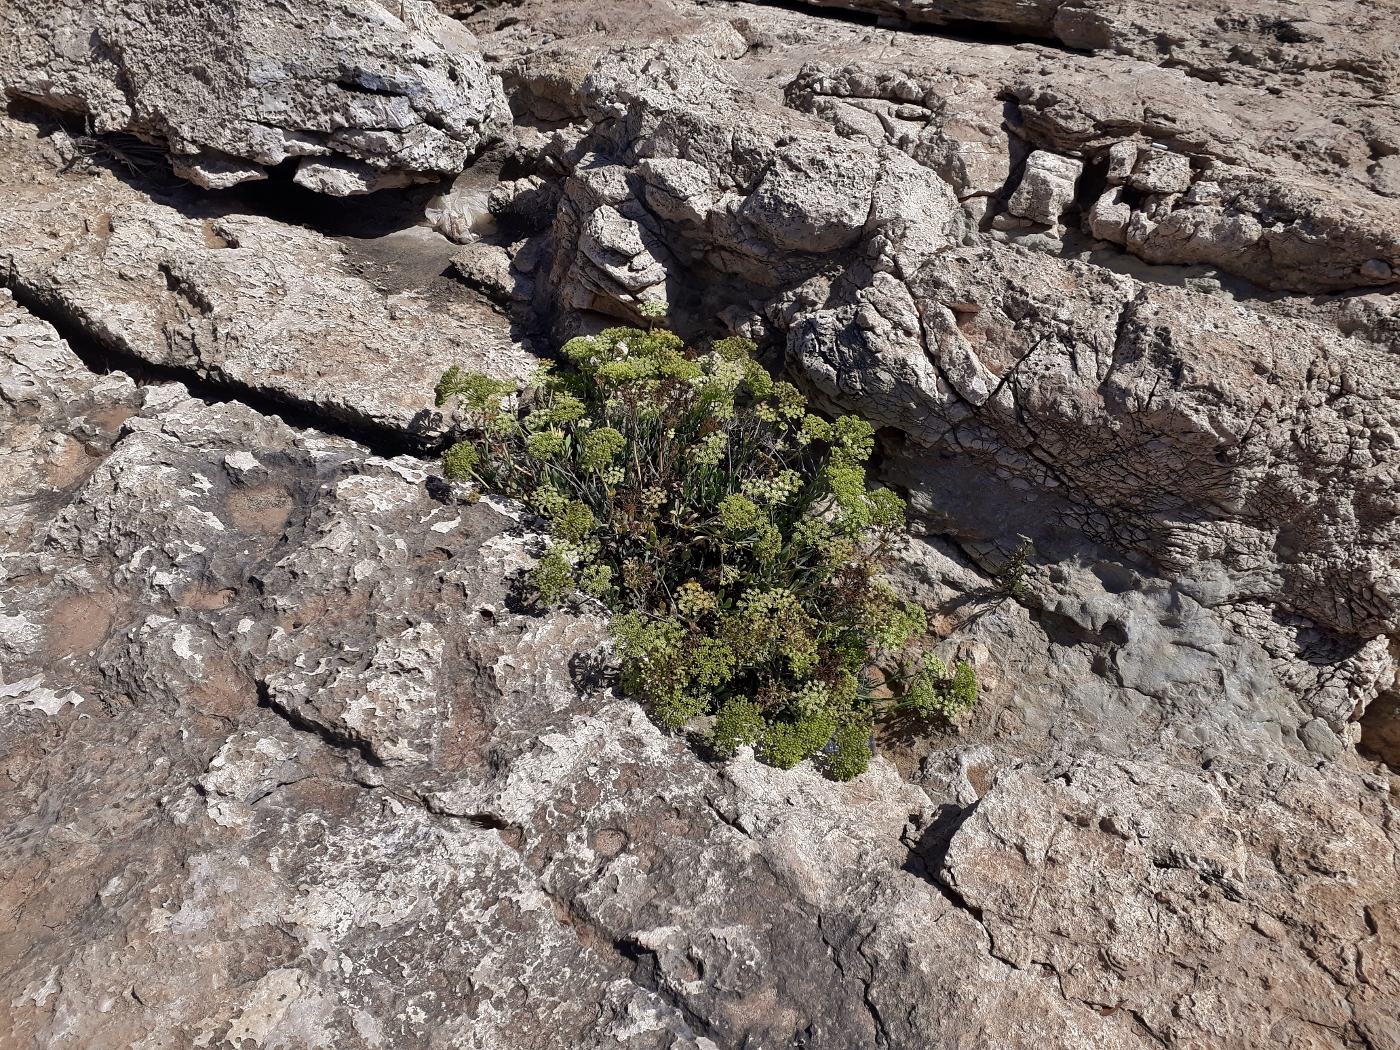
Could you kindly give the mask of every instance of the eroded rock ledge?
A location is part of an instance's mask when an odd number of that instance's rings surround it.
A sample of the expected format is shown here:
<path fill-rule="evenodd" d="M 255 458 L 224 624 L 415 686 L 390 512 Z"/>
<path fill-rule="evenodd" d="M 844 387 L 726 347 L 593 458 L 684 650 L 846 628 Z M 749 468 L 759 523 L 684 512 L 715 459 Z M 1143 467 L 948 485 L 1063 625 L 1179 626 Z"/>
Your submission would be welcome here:
<path fill-rule="evenodd" d="M 521 140 L 541 174 L 499 186 L 491 206 L 528 236 L 510 247 L 526 298 L 566 322 L 586 310 L 634 319 L 643 300 L 784 343 L 792 366 L 829 399 L 903 435 L 902 478 L 931 511 L 976 494 L 945 490 L 942 472 L 925 469 L 932 453 L 979 461 L 989 484 L 1031 488 L 1095 539 L 1154 561 L 1205 603 L 1263 598 L 1342 632 L 1369 638 L 1398 633 L 1394 435 L 1400 424 L 1392 295 L 1359 296 L 1365 288 L 1393 288 L 1400 257 L 1396 204 L 1341 177 L 1319 178 L 1266 138 L 1246 98 L 1143 63 L 885 34 L 775 14 L 773 26 L 749 19 L 690 21 L 677 17 L 631 47 L 608 38 L 537 48 L 550 29 L 511 24 L 497 41 L 516 108 L 549 131 Z M 1348 291 L 1347 299 L 1312 301 L 1267 288 Z M 829 65 L 830 37 L 845 44 L 843 67 Z M 1206 262 L 1257 284 L 1190 267 Z M 1122 222 L 1103 240 L 1106 207 Z"/>

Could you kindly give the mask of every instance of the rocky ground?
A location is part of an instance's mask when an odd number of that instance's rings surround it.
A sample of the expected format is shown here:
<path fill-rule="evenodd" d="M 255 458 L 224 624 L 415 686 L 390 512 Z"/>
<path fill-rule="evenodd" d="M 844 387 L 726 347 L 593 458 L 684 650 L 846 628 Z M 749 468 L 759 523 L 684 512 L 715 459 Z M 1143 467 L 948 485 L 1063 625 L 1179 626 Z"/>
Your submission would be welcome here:
<path fill-rule="evenodd" d="M 1400 1048 L 1400 296 L 1400 3 L 1332 0 L 711 2 L 247 0 L 233 19 L 219 5 L 7 2 L 0 15 L 0 431 L 0 1048 L 35 1048 L 1055 1048 Z M 517 604 L 510 580 L 540 549 L 529 518 L 505 501 L 468 502 L 432 477 L 445 422 L 431 407 L 432 381 L 453 362 L 519 378 L 565 334 L 626 320 L 657 299 L 685 335 L 751 334 L 817 398 L 880 424 L 882 475 L 911 494 L 920 534 L 900 565 L 902 584 L 934 610 L 942 647 L 977 663 L 985 698 L 962 726 L 888 730 L 869 774 L 844 786 L 740 758 L 718 765 L 655 725 L 595 673 L 604 624 L 589 610 L 541 615 Z M 1035 545 L 1023 595 L 1009 600 L 992 585 L 1025 536 Z"/>

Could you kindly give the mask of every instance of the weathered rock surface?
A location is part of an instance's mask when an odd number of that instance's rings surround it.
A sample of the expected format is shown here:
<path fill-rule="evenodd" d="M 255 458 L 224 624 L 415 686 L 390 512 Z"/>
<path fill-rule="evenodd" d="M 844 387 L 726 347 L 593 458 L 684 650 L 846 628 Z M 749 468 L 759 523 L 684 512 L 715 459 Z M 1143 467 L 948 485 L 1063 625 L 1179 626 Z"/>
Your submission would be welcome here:
<path fill-rule="evenodd" d="M 1342 632 L 1371 638 L 1400 632 L 1397 487 L 1400 366 L 1381 324 L 1343 336 L 1316 305 L 1283 310 L 1258 288 L 1143 268 L 1109 245 L 1051 237 L 1097 164 L 1113 208 L 1079 201 L 1087 224 L 1139 245 L 1141 258 L 1175 266 L 1208 262 L 1265 284 L 1320 289 L 1391 284 L 1400 219 L 1394 203 L 1352 184 L 1328 186 L 1230 124 L 1250 117 L 1242 92 L 1202 117 L 1197 82 L 1139 62 L 1054 57 L 1024 49 L 978 48 L 922 37 L 861 49 L 861 30 L 782 19 L 788 36 L 741 19 L 678 26 L 676 40 L 599 50 L 591 68 L 580 65 L 578 46 L 533 47 L 540 29 L 503 31 L 518 56 L 506 76 L 518 106 L 548 121 L 567 111 L 573 124 L 534 144 L 542 171 L 564 173 L 548 206 L 534 183 L 503 185 L 494 205 L 502 215 L 549 224 L 516 253 L 537 305 L 633 318 L 645 300 L 786 342 L 790 361 L 834 403 L 855 409 L 910 439 L 911 483 L 920 484 L 928 450 L 949 449 L 981 459 L 989 476 L 1035 487 L 1085 531 L 1187 579 L 1207 602 L 1260 596 Z M 830 33 L 855 37 L 844 67 L 821 66 Z M 1150 121 L 1142 110 L 1154 77 L 1167 86 Z M 773 66 L 798 71 L 775 84 Z"/>
<path fill-rule="evenodd" d="M 456 538 L 496 536 L 508 520 L 485 506 L 453 510 L 427 498 L 417 462 L 377 459 L 347 442 L 298 433 L 239 406 L 208 407 L 173 386 L 137 387 L 117 376 L 92 382 L 51 331 L 6 309 L 7 447 L 31 448 L 27 504 L 8 503 L 7 591 L 4 665 L 6 682 L 34 670 L 39 680 L 5 704 L 7 826 L 6 883 L 22 918 L 7 936 L 7 1045 L 413 1045 L 426 1024 L 458 1045 L 492 1045 L 490 1030 L 513 1030 L 513 1045 L 655 1045 L 657 1030 L 686 1030 L 673 1011 L 617 975 L 573 931 L 505 837 L 469 816 L 438 815 L 376 774 L 377 754 L 426 742 L 445 770 L 485 764 L 494 665 L 522 667 L 545 653 L 507 616 L 495 627 L 466 596 L 473 578 L 499 590 L 499 565 L 450 557 Z M 446 654 L 406 642 L 393 654 L 403 675 L 482 677 L 455 708 L 444 681 L 427 735 L 410 735 L 388 695 L 345 730 L 307 731 L 332 720 L 298 712 L 277 679 L 298 666 L 333 680 L 376 666 L 351 633 L 423 634 L 449 615 L 485 648 Z M 47 918 L 43 900 L 23 903 L 36 886 L 91 899 L 93 913 Z M 54 679 L 75 685 L 59 709 L 26 699 Z M 569 691 L 563 663 L 529 684 Z M 325 630 L 331 635 L 319 673 L 307 640 Z M 498 538 L 495 558 L 524 558 L 520 541 Z M 583 629 L 560 624 L 555 656 Z M 44 786 L 51 776 L 69 781 L 61 800 Z M 529 675 L 505 675 L 508 690 L 525 688 Z M 532 946 L 510 961 L 510 936 Z M 277 652 L 293 644 L 301 657 L 285 665 Z M 76 853 L 61 842 L 91 841 Z"/>
<path fill-rule="evenodd" d="M 212 195 L 162 182 L 47 125 L 0 123 L 0 277 L 28 307 L 0 298 L 0 900 L 0 1046 L 33 1047 L 1217 1047 L 1400 1048 L 1400 826 L 1394 806 L 1400 621 L 1400 325 L 1395 308 L 1398 219 L 1386 162 L 1396 156 L 1392 5 L 1211 5 L 846 3 L 956 32 L 901 33 L 780 7 L 681 0 L 439 5 L 464 16 L 511 100 L 516 147 L 462 174 L 441 197 L 391 191 L 319 211 L 296 186 Z M 881 425 L 885 477 L 909 491 L 923 531 L 897 575 L 932 610 L 941 648 L 978 664 L 984 702 L 957 730 L 890 727 L 870 774 L 846 786 L 740 759 L 717 766 L 657 728 L 593 672 L 603 624 L 587 609 L 541 616 L 517 604 L 510 581 L 538 547 L 518 507 L 448 493 L 404 447 L 439 433 L 427 400 L 435 374 L 453 361 L 519 377 L 535 364 L 519 337 L 629 318 L 659 300 L 688 332 L 746 331 L 779 350 L 808 389 Z M 427 78 L 471 48 L 413 3 L 369 11 L 380 30 L 323 54 L 362 56 L 407 32 Z M 44 79 L 94 90 L 110 59 L 65 63 L 0 48 L 0 80 L 13 95 L 66 105 Z M 312 190 L 343 192 L 420 169 L 338 148 L 299 161 Z M 222 111 L 191 126 L 237 124 L 241 73 L 210 63 Z M 1022 534 L 1036 549 L 1017 601 L 994 583 Z M 238 182 L 248 154 L 201 160 L 203 185 Z M 314 4 L 255 11 L 326 38 Z M 318 59 L 293 68 L 296 99 L 321 99 Z M 114 95 L 111 124 L 177 145 L 169 130 L 127 119 Z M 87 15 L 60 6 L 19 28 L 82 26 Z M 1086 52 L 989 40 L 989 26 Z M 340 432 L 296 429 L 259 408 Z"/>
<path fill-rule="evenodd" d="M 596 620 L 513 612 L 504 581 L 531 549 L 506 507 L 434 502 L 416 461 L 379 459 L 348 442 L 292 430 L 237 405 L 207 406 L 174 387 L 90 377 L 48 327 L 7 306 L 0 327 L 6 370 L 6 581 L 1 589 L 6 791 L 5 908 L 18 919 L 1 946 L 12 1045 L 431 1046 L 551 1046 L 926 1045 L 930 1030 L 951 1046 L 1145 1047 L 1157 1039 L 1308 1046 L 1332 1030 L 1383 1043 L 1394 998 L 1396 844 L 1383 782 L 1339 767 L 1263 766 L 1236 753 L 1195 769 L 1086 754 L 1083 739 L 1030 761 L 948 740 L 908 783 L 883 759 L 866 778 L 844 787 L 740 760 L 716 770 L 655 729 L 633 704 L 579 683 L 570 662 L 600 640 Z M 1018 606 L 979 621 L 983 638 L 1013 630 L 1028 661 L 1037 635 Z M 950 587 L 970 582 L 930 547 L 922 564 Z M 1040 635 L 1040 660 L 1084 658 Z"/>
<path fill-rule="evenodd" d="M 333 236 L 226 205 L 194 200 L 177 189 L 153 199 L 97 167 L 76 178 L 54 177 L 69 142 L 35 139 L 30 127 L 0 122 L 1 167 L 12 177 L 0 215 L 0 266 L 26 298 L 40 303 L 110 348 L 155 365 L 176 368 L 361 426 L 431 438 L 440 427 L 430 401 L 436 376 L 456 362 L 506 374 L 523 374 L 532 358 L 511 340 L 509 324 L 484 301 L 450 279 L 440 279 L 455 246 L 427 230 L 412 227 L 383 236 Z"/>
<path fill-rule="evenodd" d="M 461 172 L 484 141 L 499 132 L 504 109 L 499 83 L 486 69 L 469 33 L 421 0 L 381 5 L 373 0 L 299 0 L 294 5 L 263 0 L 239 3 L 236 13 L 225 6 L 166 2 L 144 4 L 14 0 L 0 10 L 0 82 L 8 95 L 77 116 L 95 133 L 128 132 L 167 148 L 176 173 L 200 186 L 217 189 L 267 177 L 269 169 L 291 161 L 298 185 L 335 196 L 346 196 Z"/>
<path fill-rule="evenodd" d="M 1400 74 L 1400 39 L 1393 0 L 1356 4 L 1341 0 L 1322 0 L 1302 6 L 1283 0 L 1256 0 L 1244 5 L 1218 0 L 1168 0 L 1142 6 L 1110 0 L 802 0 L 810 5 L 875 15 L 888 24 L 989 28 L 1027 39 L 1045 39 L 1077 49 L 1113 53 L 1187 72 L 1208 82 L 1267 85 L 1281 78 L 1293 90 L 1315 88 L 1338 94 L 1376 95 L 1393 89 Z"/>

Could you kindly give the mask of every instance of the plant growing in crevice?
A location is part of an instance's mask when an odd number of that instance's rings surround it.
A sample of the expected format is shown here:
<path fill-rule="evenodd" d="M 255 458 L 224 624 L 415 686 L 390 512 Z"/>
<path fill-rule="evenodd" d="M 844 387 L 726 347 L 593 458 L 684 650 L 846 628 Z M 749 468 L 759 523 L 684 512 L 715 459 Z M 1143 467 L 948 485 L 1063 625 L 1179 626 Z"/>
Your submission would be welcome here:
<path fill-rule="evenodd" d="M 891 712 L 950 718 L 974 704 L 978 686 L 970 664 L 950 668 L 918 653 L 915 642 L 928 631 L 923 608 L 902 600 L 879 574 L 906 532 L 904 503 L 894 492 L 868 486 L 866 468 L 875 438 L 871 425 L 852 415 L 828 420 L 812 412 L 798 390 L 762 368 L 748 339 L 723 339 L 701 354 L 667 331 L 619 328 L 569 341 L 562 349 L 565 369 L 544 368 L 518 393 L 515 384 L 452 368 L 436 388 L 438 406 L 456 400 L 469 438 L 450 447 L 443 460 L 446 476 L 520 499 L 551 523 L 552 545 L 529 575 L 540 601 L 555 605 L 578 591 L 608 608 L 622 685 L 671 730 L 712 715 L 707 742 L 721 756 L 751 745 L 761 760 L 785 769 L 810 758 L 827 776 L 844 781 L 868 766 L 874 720 Z"/>
<path fill-rule="evenodd" d="M 1002 597 L 1024 602 L 1030 596 L 1026 586 L 1026 576 L 1030 560 L 1035 551 L 1034 545 L 1030 538 L 1022 535 L 1019 543 L 1010 556 L 1006 565 L 996 577 L 997 587 Z"/>
<path fill-rule="evenodd" d="M 653 298 L 648 298 L 639 304 L 638 311 L 648 325 L 648 331 L 655 331 L 658 323 L 664 319 L 667 313 L 667 305 L 661 301 Z"/>

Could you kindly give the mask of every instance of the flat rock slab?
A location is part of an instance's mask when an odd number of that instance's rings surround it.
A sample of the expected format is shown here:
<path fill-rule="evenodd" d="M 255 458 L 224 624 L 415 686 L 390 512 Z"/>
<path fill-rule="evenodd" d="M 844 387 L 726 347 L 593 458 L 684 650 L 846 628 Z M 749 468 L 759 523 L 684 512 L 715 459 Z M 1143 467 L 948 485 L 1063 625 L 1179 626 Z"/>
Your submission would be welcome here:
<path fill-rule="evenodd" d="M 25 5 L 0 50 L 0 78 L 13 96 L 69 111 L 67 130 L 0 119 L 0 274 L 27 309 L 0 295 L 0 779 L 0 1038 L 24 1047 L 622 1047 L 1395 1048 L 1400 1014 L 1396 780 L 1376 763 L 1395 709 L 1398 372 L 1395 58 L 1384 5 L 1175 4 L 842 2 L 845 9 L 994 25 L 1003 34 L 898 32 L 796 6 L 657 0 L 458 5 L 482 51 L 425 4 L 249 4 L 241 26 L 210 26 L 215 8 L 127 7 L 87 34 L 109 5 Z M 984 697 L 960 726 L 882 726 L 871 772 L 846 786 L 738 758 L 717 765 L 606 686 L 597 610 L 532 611 L 512 586 L 541 548 L 522 508 L 430 483 L 431 462 L 398 452 L 441 436 L 430 387 L 453 362 L 518 379 L 535 365 L 518 334 L 626 319 L 658 300 L 694 331 L 742 330 L 779 348 L 809 390 L 882 426 L 884 477 L 907 492 L 922 528 L 892 571 L 931 611 L 940 654 L 976 663 Z M 431 211 L 458 247 L 425 227 L 428 187 L 333 197 L 455 172 L 489 137 L 483 113 L 498 73 L 511 97 L 514 143 L 465 172 Z M 184 17 L 194 40 L 162 70 L 160 28 Z M 1022 534 L 1035 540 L 1014 600 L 1003 579 Z M 188 61 L 205 62 L 209 97 L 188 91 Z"/>
<path fill-rule="evenodd" d="M 59 176 L 53 152 L 25 125 L 9 122 L 0 133 L 0 167 L 14 174 L 0 190 L 0 265 L 22 294 L 104 346 L 157 366 L 179 369 L 353 425 L 427 439 L 439 433 L 441 420 L 431 406 L 435 379 L 453 363 L 511 377 L 526 374 L 535 361 L 510 338 L 510 323 L 474 293 L 442 274 L 456 246 L 426 229 L 409 226 L 391 235 L 339 241 L 317 230 L 196 200 L 179 191 L 155 200 L 99 168 L 84 176 Z"/>

